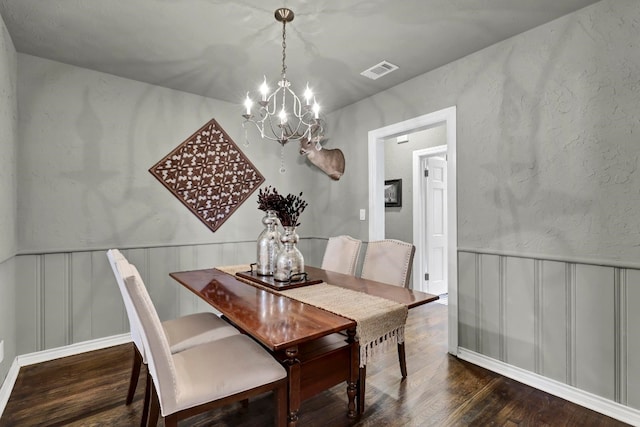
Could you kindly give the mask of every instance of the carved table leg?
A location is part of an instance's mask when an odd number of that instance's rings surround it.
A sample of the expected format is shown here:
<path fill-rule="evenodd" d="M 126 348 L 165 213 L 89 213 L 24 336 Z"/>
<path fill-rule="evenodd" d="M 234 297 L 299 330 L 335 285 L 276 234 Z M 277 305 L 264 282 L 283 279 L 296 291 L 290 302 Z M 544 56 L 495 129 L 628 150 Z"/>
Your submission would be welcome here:
<path fill-rule="evenodd" d="M 356 332 L 355 329 L 349 329 L 347 332 L 348 337 L 347 341 L 350 345 L 351 353 L 350 357 L 351 361 L 350 367 L 350 371 L 347 389 L 348 401 L 348 418 L 355 419 L 360 412 L 360 410 L 356 411 L 356 396 L 360 401 L 359 396 L 362 390 L 359 390 L 358 378 L 359 376 L 359 345 L 355 340 L 355 336 Z"/>
<path fill-rule="evenodd" d="M 359 368 L 359 386 L 358 405 L 358 409 L 359 415 L 362 415 L 364 411 L 365 396 L 366 384 L 366 366 L 361 367 L 363 368 Z"/>
<path fill-rule="evenodd" d="M 297 427 L 298 415 L 301 402 L 300 392 L 301 368 L 300 360 L 297 358 L 298 354 L 298 346 L 286 349 L 285 353 L 287 357 L 285 362 L 288 375 L 288 427 Z"/>

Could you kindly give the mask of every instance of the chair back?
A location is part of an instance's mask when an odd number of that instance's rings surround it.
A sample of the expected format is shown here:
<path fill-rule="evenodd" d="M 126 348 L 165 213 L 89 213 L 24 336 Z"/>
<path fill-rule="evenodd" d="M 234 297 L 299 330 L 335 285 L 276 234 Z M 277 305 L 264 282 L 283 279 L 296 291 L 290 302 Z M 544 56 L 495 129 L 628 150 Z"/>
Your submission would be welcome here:
<path fill-rule="evenodd" d="M 385 240 L 375 241 L 369 242 L 366 250 L 361 273 L 362 278 L 403 287 L 408 287 L 411 274 L 413 259 L 415 251 L 415 245 L 398 240 L 390 239 Z"/>
<path fill-rule="evenodd" d="M 124 275 L 128 270 L 129 263 L 122 253 L 117 249 L 111 249 L 106 252 L 124 302 L 129 322 L 132 340 L 143 359 L 143 362 L 146 363 L 146 355 L 144 349 L 144 344 L 140 332 L 140 323 L 134 310 L 133 304 L 125 287 L 124 281 L 125 277 Z"/>
<path fill-rule="evenodd" d="M 125 288 L 131 299 L 134 310 L 140 322 L 140 332 L 147 352 L 148 362 L 148 368 L 154 382 L 160 405 L 162 415 L 174 413 L 177 409 L 177 403 L 178 395 L 176 370 L 170 347 L 159 317 L 139 273 L 134 265 L 129 264 L 125 277 Z"/>
<path fill-rule="evenodd" d="M 329 238 L 321 266 L 322 269 L 350 275 L 355 275 L 358 260 L 362 241 L 358 240 L 346 235 L 341 235 Z"/>

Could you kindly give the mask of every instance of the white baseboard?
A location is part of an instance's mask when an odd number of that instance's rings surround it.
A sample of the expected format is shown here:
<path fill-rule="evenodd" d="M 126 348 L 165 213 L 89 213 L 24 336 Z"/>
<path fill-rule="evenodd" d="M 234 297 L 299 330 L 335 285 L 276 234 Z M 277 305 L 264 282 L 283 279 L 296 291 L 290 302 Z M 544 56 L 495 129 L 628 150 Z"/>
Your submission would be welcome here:
<path fill-rule="evenodd" d="M 33 364 L 40 363 L 56 359 L 110 347 L 131 342 L 131 336 L 129 332 L 124 334 L 116 335 L 73 344 L 66 346 L 17 356 L 14 360 L 0 390 L 0 417 L 1 417 L 7 404 L 16 381 L 21 367 Z"/>
<path fill-rule="evenodd" d="M 131 338 L 130 333 L 117 335 L 86 341 L 65 346 L 17 356 L 18 362 L 20 367 L 52 360 L 91 351 L 131 342 Z"/>
<path fill-rule="evenodd" d="M 17 379 L 20 368 L 18 364 L 17 358 L 14 358 L 13 362 L 7 374 L 0 390 L 0 419 L 1 417 L 10 397 L 14 384 Z"/>
<path fill-rule="evenodd" d="M 466 349 L 458 348 L 458 354 L 459 358 L 535 388 L 585 407 L 634 426 L 640 426 L 640 411 L 591 393 L 576 388 L 549 378 L 531 372 Z"/>

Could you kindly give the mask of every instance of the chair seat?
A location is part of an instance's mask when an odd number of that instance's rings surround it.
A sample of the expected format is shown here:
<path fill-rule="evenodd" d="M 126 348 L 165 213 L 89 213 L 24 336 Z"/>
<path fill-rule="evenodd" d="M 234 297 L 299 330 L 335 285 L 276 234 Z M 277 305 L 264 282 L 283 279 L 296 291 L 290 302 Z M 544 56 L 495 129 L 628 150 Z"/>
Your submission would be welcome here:
<path fill-rule="evenodd" d="M 170 348 L 171 353 L 178 353 L 201 344 L 213 341 L 233 335 L 238 335 L 239 331 L 228 323 L 213 313 L 205 312 L 188 315 L 162 322 L 162 326 L 166 335 Z"/>
<path fill-rule="evenodd" d="M 287 374 L 285 369 L 268 353 L 258 344 L 245 335 L 233 335 L 216 341 L 198 346 L 173 355 L 176 372 L 177 407 L 173 410 L 179 411 L 249 390 L 286 378 Z M 203 365 L 209 368 L 203 370 Z"/>

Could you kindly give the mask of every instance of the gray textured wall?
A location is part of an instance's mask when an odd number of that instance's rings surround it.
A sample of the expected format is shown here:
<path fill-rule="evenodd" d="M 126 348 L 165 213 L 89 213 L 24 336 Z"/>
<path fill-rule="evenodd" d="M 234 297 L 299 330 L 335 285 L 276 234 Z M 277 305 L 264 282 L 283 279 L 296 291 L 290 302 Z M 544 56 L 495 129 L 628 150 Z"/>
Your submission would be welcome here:
<path fill-rule="evenodd" d="M 413 163 L 412 156 L 414 151 L 446 144 L 446 128 L 443 124 L 432 128 L 413 133 L 408 136 L 409 141 L 398 145 L 395 138 L 385 142 L 385 180 L 402 178 L 402 207 L 385 207 L 385 238 L 396 239 L 411 243 L 413 243 Z"/>
<path fill-rule="evenodd" d="M 311 198 L 316 177 L 329 185 L 329 178 L 318 174 L 300 158 L 296 145 L 286 145 L 287 174 L 279 174 L 280 147 L 277 143 L 260 141 L 255 132 L 248 134 L 252 140 L 248 148 L 243 146 L 244 136 L 241 132 L 241 106 L 150 85 L 23 54 L 18 54 L 19 126 L 21 149 L 18 183 L 20 195 L 18 203 L 20 252 L 59 252 L 114 247 L 140 247 L 254 240 L 261 230 L 261 213 L 257 208 L 257 193 L 244 203 L 217 232 L 212 233 L 149 173 L 148 169 L 212 118 L 216 119 L 265 177 L 267 184 L 275 185 L 282 192 L 302 192 Z M 300 236 L 309 236 L 317 232 L 317 212 L 322 208 L 310 200 L 310 205 L 301 218 Z"/>
<path fill-rule="evenodd" d="M 332 136 L 327 146 L 342 148 L 347 162 L 345 174 L 337 184 L 298 158 L 293 149 L 287 152 L 288 176 L 277 174 L 278 151 L 255 142 L 245 151 L 272 183 L 288 191 L 304 191 L 314 198 L 302 221 L 301 237 L 322 237 L 345 233 L 366 240 L 369 223 L 358 220 L 358 209 L 368 207 L 367 131 L 452 106 L 457 105 L 458 217 L 461 299 L 460 329 L 462 346 L 637 408 L 640 407 L 640 391 L 631 379 L 640 375 L 640 338 L 631 334 L 622 342 L 613 342 L 611 329 L 619 336 L 624 326 L 637 322 L 631 311 L 640 301 L 635 271 L 640 254 L 638 219 L 640 211 L 638 159 L 640 57 L 635 42 L 640 36 L 640 3 L 634 0 L 606 0 L 469 56 L 329 115 Z M 102 250 L 108 246 L 139 247 L 133 255 L 147 268 L 152 295 L 164 317 L 194 308 L 190 301 L 175 308 L 175 289 L 154 276 L 164 262 L 171 268 L 245 259 L 259 230 L 259 216 L 250 201 L 217 233 L 211 234 L 148 175 L 147 168 L 212 116 L 239 141 L 238 112 L 228 104 L 139 83 L 18 54 L 20 111 L 19 250 L 51 253 L 16 257 L 21 352 L 50 347 L 91 336 L 95 338 L 123 330 L 124 311 L 110 311 L 119 305 Z M 323 239 L 306 239 L 310 262 L 318 262 L 325 244 Z M 554 294 L 573 303 L 544 305 Z M 12 267 L 2 266 L 0 275 L 11 275 Z M 89 265 L 99 273 L 95 278 L 85 270 Z M 588 316 L 596 305 L 600 315 Z M 492 255 L 500 251 L 518 256 Z M 537 360 L 521 349 L 531 349 Z M 589 265 L 588 259 L 606 266 Z"/>
<path fill-rule="evenodd" d="M 359 149 L 351 158 L 351 167 L 363 175 L 349 176 L 355 187 L 367 186 L 367 131 L 457 105 L 458 247 L 467 253 L 503 253 L 480 265 L 461 258 L 459 269 L 461 292 L 459 326 L 462 346 L 631 406 L 640 409 L 640 392 L 632 379 L 639 377 L 640 337 L 630 334 L 623 343 L 614 343 L 612 331 L 619 335 L 622 322 L 635 323 L 631 310 L 621 318 L 618 309 L 640 305 L 639 285 L 634 268 L 640 266 L 640 209 L 638 161 L 640 153 L 639 87 L 640 63 L 636 41 L 640 39 L 640 3 L 634 0 L 606 0 L 466 57 L 334 113 L 331 117 L 335 138 L 348 142 Z M 565 299 L 565 264 L 576 271 L 569 293 L 574 305 L 550 304 L 549 314 L 532 305 L 537 291 L 542 288 L 544 302 L 556 292 Z M 560 263 L 559 274 L 545 273 L 543 286 L 534 285 L 538 273 L 531 266 L 550 259 Z M 368 192 L 356 193 L 348 206 L 363 206 L 368 202 Z M 615 278 L 621 270 L 632 272 L 622 289 Z M 567 368 L 567 350 L 572 368 Z M 535 362 L 533 355 L 547 359 Z M 366 238 L 366 230 L 361 230 L 360 238 Z M 614 295 L 624 289 L 623 298 Z M 465 286 L 474 283 L 473 292 Z M 523 308 L 514 314 L 512 307 Z M 568 336 L 556 335 L 565 330 Z M 597 310 L 598 316 L 587 316 Z"/>
<path fill-rule="evenodd" d="M 16 160 L 18 143 L 17 129 L 17 55 L 11 39 L 6 29 L 3 21 L 0 16 L 0 340 L 4 340 L 5 358 L 0 364 L 0 382 L 4 379 L 16 354 L 15 327 L 14 309 L 15 305 L 15 277 L 13 267 L 13 257 L 17 251 L 16 194 L 17 189 L 16 178 Z"/>
<path fill-rule="evenodd" d="M 459 245 L 468 248 L 491 248 L 528 253 L 634 262 L 640 259 L 640 224 L 633 219 L 640 217 L 638 158 L 640 151 L 637 136 L 640 131 L 637 76 L 640 60 L 635 43 L 640 33 L 636 21 L 640 13 L 640 3 L 633 0 L 604 1 L 471 55 L 334 113 L 331 117 L 332 137 L 359 149 L 349 159 L 351 168 L 358 171 L 357 176 L 347 175 L 346 180 L 356 180 L 355 186 L 367 189 L 367 131 L 451 106 L 457 105 L 458 226 Z M 368 194 L 364 191 L 355 195 L 349 205 L 367 206 Z"/>
<path fill-rule="evenodd" d="M 17 90 L 17 56 L 14 46 L 4 23 L 0 16 L 0 237 L 0 263 L 15 254 L 17 249 L 16 228 L 16 162 L 18 141 L 17 124 L 18 117 Z"/>

